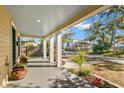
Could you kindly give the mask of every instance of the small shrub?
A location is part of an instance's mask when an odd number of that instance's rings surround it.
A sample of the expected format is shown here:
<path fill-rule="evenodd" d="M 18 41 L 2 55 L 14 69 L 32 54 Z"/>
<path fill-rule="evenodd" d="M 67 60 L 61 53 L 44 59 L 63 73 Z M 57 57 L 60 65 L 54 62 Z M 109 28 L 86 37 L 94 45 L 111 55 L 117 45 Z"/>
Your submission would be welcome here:
<path fill-rule="evenodd" d="M 124 54 L 120 54 L 122 55 L 119 55 L 119 57 L 124 58 Z"/>
<path fill-rule="evenodd" d="M 124 48 L 120 48 L 119 51 L 121 54 L 124 54 Z"/>
<path fill-rule="evenodd" d="M 101 55 L 108 56 L 112 56 L 113 54 L 113 52 L 108 52 L 110 53 L 105 53 Z"/>
<path fill-rule="evenodd" d="M 79 73 L 79 69 L 77 68 L 71 68 L 67 70 L 72 73 L 77 74 Z"/>
<path fill-rule="evenodd" d="M 107 82 L 106 81 L 102 87 L 105 88 L 111 88 L 111 85 Z"/>
<path fill-rule="evenodd" d="M 29 57 L 33 57 L 34 55 L 32 51 L 28 51 L 27 57 L 28 56 Z"/>
<path fill-rule="evenodd" d="M 90 75 L 91 74 L 91 70 L 89 69 L 84 68 L 80 70 L 78 74 L 78 75 L 83 76 L 85 77 Z"/>
<path fill-rule="evenodd" d="M 107 42 L 103 42 L 100 40 L 95 41 L 98 43 L 96 44 L 94 44 L 93 47 L 93 52 L 99 54 L 101 54 L 107 51 L 109 51 L 110 47 L 111 49 L 111 44 Z"/>
<path fill-rule="evenodd" d="M 28 60 L 26 56 L 22 55 L 20 58 L 20 63 L 25 64 L 29 63 L 28 62 Z"/>
<path fill-rule="evenodd" d="M 75 73 L 75 69 L 71 68 L 67 70 L 70 71 L 68 72 Z"/>
<path fill-rule="evenodd" d="M 73 61 L 79 65 L 81 67 L 84 62 L 85 62 L 85 51 L 81 51 L 79 54 L 79 55 L 74 56 Z"/>

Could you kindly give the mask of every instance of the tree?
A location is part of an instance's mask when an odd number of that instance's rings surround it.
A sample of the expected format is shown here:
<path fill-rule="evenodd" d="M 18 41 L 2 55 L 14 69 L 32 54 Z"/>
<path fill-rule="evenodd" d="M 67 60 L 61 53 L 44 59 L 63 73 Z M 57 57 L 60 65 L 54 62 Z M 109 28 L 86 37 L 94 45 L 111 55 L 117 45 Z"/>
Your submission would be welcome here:
<path fill-rule="evenodd" d="M 34 39 L 30 39 L 27 41 L 31 42 L 35 42 L 35 40 Z"/>
<path fill-rule="evenodd" d="M 109 44 L 107 45 L 111 44 L 111 47 L 114 51 L 116 42 L 117 40 L 118 42 L 124 39 L 123 38 L 122 36 L 117 38 L 116 39 L 117 33 L 117 31 L 120 30 L 124 30 L 124 6 L 113 6 L 113 7 L 99 14 L 98 14 L 96 19 L 92 24 L 89 29 L 86 30 L 89 31 L 89 35 L 87 39 L 91 41 L 94 41 L 100 43 L 101 45 L 106 44 L 104 45 Z"/>
<path fill-rule="evenodd" d="M 106 25 L 106 26 L 108 29 L 108 30 L 111 34 L 111 46 L 113 49 L 114 51 L 115 45 L 116 42 L 115 41 L 117 32 L 115 31 L 120 30 L 124 30 L 124 26 L 123 28 L 124 24 L 124 6 L 113 6 L 113 7 L 109 9 L 106 13 L 107 18 L 109 19 Z"/>
<path fill-rule="evenodd" d="M 72 42 L 72 37 L 73 37 L 75 33 L 68 29 L 67 32 L 65 32 L 62 38 L 63 46 L 64 44 L 65 43 L 70 44 L 68 43 Z M 68 44 L 68 46 L 69 46 L 69 45 Z"/>
<path fill-rule="evenodd" d="M 40 42 L 43 43 L 43 39 L 41 39 Z"/>

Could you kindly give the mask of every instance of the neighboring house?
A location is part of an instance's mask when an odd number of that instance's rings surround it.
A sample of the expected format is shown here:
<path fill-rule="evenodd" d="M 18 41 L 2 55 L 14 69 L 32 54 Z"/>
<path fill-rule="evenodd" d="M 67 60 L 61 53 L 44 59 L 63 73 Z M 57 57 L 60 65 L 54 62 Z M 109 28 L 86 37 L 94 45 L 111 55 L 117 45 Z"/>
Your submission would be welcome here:
<path fill-rule="evenodd" d="M 38 43 L 33 42 L 35 41 L 21 41 L 21 50 L 24 55 L 25 53 L 25 52 L 28 53 L 26 52 L 27 50 L 27 46 L 31 46 L 36 47 L 40 44 Z M 27 54 L 26 54 L 26 55 L 27 55 Z"/>
<path fill-rule="evenodd" d="M 38 44 L 32 41 L 21 41 L 23 47 L 24 46 L 32 46 L 30 45 L 34 46 L 37 46 Z"/>
<path fill-rule="evenodd" d="M 91 42 L 87 41 L 77 40 L 73 40 L 73 42 L 68 44 L 70 45 L 69 49 L 74 50 L 84 49 L 91 50 L 92 46 Z"/>
<path fill-rule="evenodd" d="M 69 47 L 73 47 L 71 46 L 76 42 L 82 41 L 80 40 L 72 39 L 71 42 L 66 43 L 65 46 L 66 47 L 71 48 Z"/>
<path fill-rule="evenodd" d="M 80 41 L 82 40 L 77 40 L 75 39 L 71 42 L 75 43 Z"/>
<path fill-rule="evenodd" d="M 86 42 L 77 42 L 73 43 L 72 48 L 81 49 L 88 49 L 89 51 L 91 44 L 90 43 L 85 41 Z"/>
<path fill-rule="evenodd" d="M 120 48 L 124 48 L 124 42 L 122 41 L 123 42 L 119 42 L 115 44 L 115 48 L 119 49 Z"/>

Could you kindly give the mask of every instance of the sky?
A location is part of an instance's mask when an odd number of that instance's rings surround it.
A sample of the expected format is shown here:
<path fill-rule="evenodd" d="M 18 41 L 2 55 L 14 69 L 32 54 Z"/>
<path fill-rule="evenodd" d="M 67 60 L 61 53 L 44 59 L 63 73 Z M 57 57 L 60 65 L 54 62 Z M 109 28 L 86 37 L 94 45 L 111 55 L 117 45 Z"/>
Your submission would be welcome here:
<path fill-rule="evenodd" d="M 85 20 L 85 21 L 82 22 L 68 29 L 75 33 L 75 35 L 71 38 L 76 39 L 81 39 L 81 40 L 86 38 L 87 37 L 87 33 L 86 29 L 88 29 L 92 24 L 94 20 L 97 16 L 94 16 L 90 18 Z"/>
<path fill-rule="evenodd" d="M 41 39 L 39 38 L 32 38 L 24 37 L 23 36 L 22 41 L 27 41 L 33 39 L 34 39 L 36 43 L 40 42 Z"/>

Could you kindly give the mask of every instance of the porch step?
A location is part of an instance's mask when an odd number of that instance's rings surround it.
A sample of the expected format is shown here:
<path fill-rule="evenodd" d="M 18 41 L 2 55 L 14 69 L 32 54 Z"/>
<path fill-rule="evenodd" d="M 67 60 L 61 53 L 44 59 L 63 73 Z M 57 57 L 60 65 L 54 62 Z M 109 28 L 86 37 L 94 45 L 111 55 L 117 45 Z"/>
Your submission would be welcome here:
<path fill-rule="evenodd" d="M 34 58 L 28 59 L 29 63 L 28 62 L 28 67 L 56 67 L 56 63 L 50 63 L 49 59 L 40 58 L 38 57 L 39 58 Z"/>
<path fill-rule="evenodd" d="M 47 62 L 48 63 L 43 62 L 45 63 L 40 62 L 42 63 L 30 63 L 29 61 L 28 66 L 29 67 L 56 67 L 56 63 L 49 63 Z"/>

